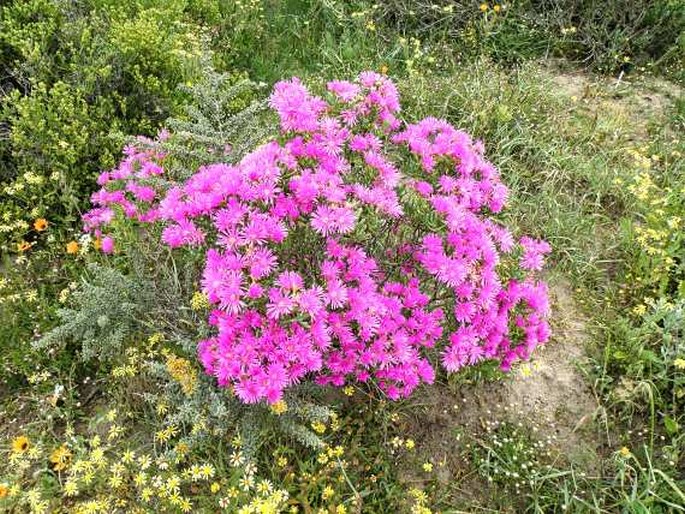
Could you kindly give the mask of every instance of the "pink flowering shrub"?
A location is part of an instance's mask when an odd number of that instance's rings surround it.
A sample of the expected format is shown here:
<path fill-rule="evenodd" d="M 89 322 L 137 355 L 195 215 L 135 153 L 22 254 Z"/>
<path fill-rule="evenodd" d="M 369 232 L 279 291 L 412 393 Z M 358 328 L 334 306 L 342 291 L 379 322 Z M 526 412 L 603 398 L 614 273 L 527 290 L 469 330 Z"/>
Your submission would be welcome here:
<path fill-rule="evenodd" d="M 84 216 L 85 228 L 101 238 L 104 253 L 118 252 L 113 220 L 159 228 L 162 243 L 172 248 L 197 247 L 205 254 L 200 287 L 212 305 L 209 321 L 215 335 L 198 343 L 199 360 L 221 387 L 231 387 L 244 403 L 279 401 L 285 389 L 305 379 L 339 387 L 352 381 L 374 381 L 392 400 L 410 395 L 419 384 L 433 382 L 438 359 L 449 373 L 494 358 L 507 370 L 516 359 L 527 359 L 536 346 L 549 339 L 547 288 L 535 276 L 550 248 L 547 243 L 526 237 L 518 239 L 495 218 L 507 201 L 507 191 L 496 168 L 483 157 L 484 145 L 442 120 L 427 118 L 411 125 L 399 120 L 400 103 L 395 85 L 384 76 L 366 71 L 354 82 L 330 81 L 326 99 L 312 94 L 297 78 L 276 84 L 269 103 L 280 118 L 280 136 L 249 153 L 237 165 L 213 164 L 200 167 L 184 182 L 165 176 L 165 154 L 154 147 L 128 147 L 118 168 L 99 176 L 100 190 L 91 197 L 95 207 Z"/>

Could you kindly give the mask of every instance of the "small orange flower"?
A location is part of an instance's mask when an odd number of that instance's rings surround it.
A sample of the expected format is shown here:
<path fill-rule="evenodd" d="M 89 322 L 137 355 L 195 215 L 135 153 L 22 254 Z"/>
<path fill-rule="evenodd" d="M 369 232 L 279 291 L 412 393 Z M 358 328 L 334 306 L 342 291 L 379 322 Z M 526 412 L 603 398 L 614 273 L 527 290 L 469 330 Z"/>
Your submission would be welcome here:
<path fill-rule="evenodd" d="M 72 241 L 68 243 L 67 242 L 66 249 L 67 254 L 69 254 L 73 255 L 78 253 L 79 249 L 79 245 L 76 241 Z"/>
<path fill-rule="evenodd" d="M 44 218 L 40 218 L 35 220 L 34 224 L 34 228 L 36 231 L 41 232 L 47 229 L 48 225 L 48 221 Z"/>
<path fill-rule="evenodd" d="M 30 249 L 32 245 L 31 243 L 25 241 L 21 241 L 21 242 L 17 244 L 17 252 L 22 253 Z"/>
<path fill-rule="evenodd" d="M 97 237 L 93 243 L 95 250 L 100 250 L 102 246 L 102 241 L 100 237 Z"/>
<path fill-rule="evenodd" d="M 7 496 L 9 492 L 9 489 L 7 485 L 3 483 L 4 484 L 0 484 L 0 498 L 3 498 Z"/>

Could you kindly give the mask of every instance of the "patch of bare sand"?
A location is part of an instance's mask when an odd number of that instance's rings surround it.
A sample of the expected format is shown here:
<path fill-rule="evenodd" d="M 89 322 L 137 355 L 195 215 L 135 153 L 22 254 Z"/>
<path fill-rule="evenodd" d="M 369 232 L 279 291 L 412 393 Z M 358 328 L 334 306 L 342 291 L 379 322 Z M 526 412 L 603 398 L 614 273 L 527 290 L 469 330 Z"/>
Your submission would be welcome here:
<path fill-rule="evenodd" d="M 416 440 L 421 449 L 421 455 L 435 463 L 435 473 L 440 482 L 447 484 L 466 500 L 470 499 L 477 503 L 486 498 L 487 484 L 474 475 L 473 467 L 468 464 L 466 442 L 484 432 L 487 421 L 498 420 L 521 424 L 545 437 L 551 437 L 553 448 L 568 459 L 584 465 L 588 471 L 593 471 L 600 445 L 593 421 L 598 409 L 598 405 L 580 369 L 585 360 L 585 348 L 589 335 L 584 317 L 574 302 L 570 286 L 563 281 L 550 286 L 553 305 L 553 336 L 546 346 L 536 351 L 530 365 L 531 374 L 523 373 L 521 367 L 515 369 L 502 380 L 463 386 L 456 390 L 445 385 L 426 388 L 409 411 L 414 413 L 412 418 L 406 419 L 403 431 Z M 406 469 L 401 472 L 402 480 L 409 485 L 419 485 L 424 478 L 417 469 Z"/>
<path fill-rule="evenodd" d="M 599 77 L 577 72 L 564 72 L 552 69 L 549 73 L 549 78 L 556 92 L 563 96 L 576 100 L 599 119 L 612 120 L 615 127 L 624 127 L 628 131 L 626 135 L 637 142 L 646 141 L 649 137 L 649 124 L 663 124 L 670 108 L 683 93 L 682 88 L 671 82 L 653 77 L 638 76 L 608 77 Z"/>

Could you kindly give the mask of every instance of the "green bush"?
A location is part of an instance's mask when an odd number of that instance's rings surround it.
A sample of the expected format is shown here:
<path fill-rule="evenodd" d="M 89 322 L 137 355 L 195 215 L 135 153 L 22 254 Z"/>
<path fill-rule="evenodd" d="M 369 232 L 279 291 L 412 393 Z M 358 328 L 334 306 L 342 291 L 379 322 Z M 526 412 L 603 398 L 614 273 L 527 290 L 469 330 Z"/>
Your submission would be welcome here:
<path fill-rule="evenodd" d="M 5 251 L 24 237 L 33 219 L 47 216 L 51 223 L 67 227 L 76 221 L 83 202 L 88 196 L 96 172 L 113 164 L 113 156 L 128 134 L 153 134 L 168 116 L 179 113 L 187 97 L 177 85 L 199 78 L 209 56 L 203 29 L 187 12 L 197 10 L 197 2 L 173 1 L 146 1 L 114 2 L 110 0 L 93 0 L 77 3 L 54 0 L 32 0 L 28 2 L 15 1 L 0 10 L 0 66 L 5 78 L 0 86 L 7 94 L 0 99 L 0 125 L 7 135 L 0 140 L 0 163 L 3 171 L 0 175 L 0 248 Z"/>

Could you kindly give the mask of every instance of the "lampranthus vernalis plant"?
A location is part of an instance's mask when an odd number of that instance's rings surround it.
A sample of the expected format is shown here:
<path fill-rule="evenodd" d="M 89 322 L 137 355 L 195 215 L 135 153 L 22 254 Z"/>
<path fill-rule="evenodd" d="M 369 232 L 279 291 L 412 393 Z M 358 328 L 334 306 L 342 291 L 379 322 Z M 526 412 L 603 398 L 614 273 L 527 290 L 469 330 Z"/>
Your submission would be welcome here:
<path fill-rule="evenodd" d="M 547 287 L 536 276 L 550 245 L 525 236 L 517 240 L 496 218 L 506 203 L 507 191 L 496 168 L 484 158 L 484 145 L 442 120 L 427 118 L 409 125 L 399 120 L 400 103 L 396 87 L 386 76 L 364 71 L 355 82 L 335 81 L 328 83 L 328 100 L 314 95 L 296 78 L 276 84 L 269 102 L 280 118 L 280 136 L 254 150 L 235 165 L 215 164 L 200 167 L 186 180 L 174 180 L 164 170 L 165 152 L 146 139 L 127 148 L 119 167 L 98 177 L 102 189 L 91 197 L 95 207 L 84 216 L 85 229 L 101 239 L 104 253 L 120 251 L 114 226 L 129 223 L 159 228 L 161 245 L 205 249 L 205 260 L 200 287 L 211 305 L 209 320 L 215 335 L 198 343 L 198 354 L 206 372 L 216 377 L 220 387 L 231 387 L 242 401 L 277 403 L 287 387 L 310 378 L 323 385 L 343 386 L 353 381 L 374 382 L 392 399 L 409 396 L 419 384 L 434 382 L 436 356 L 449 373 L 491 358 L 507 370 L 516 359 L 525 359 L 549 337 Z"/>

